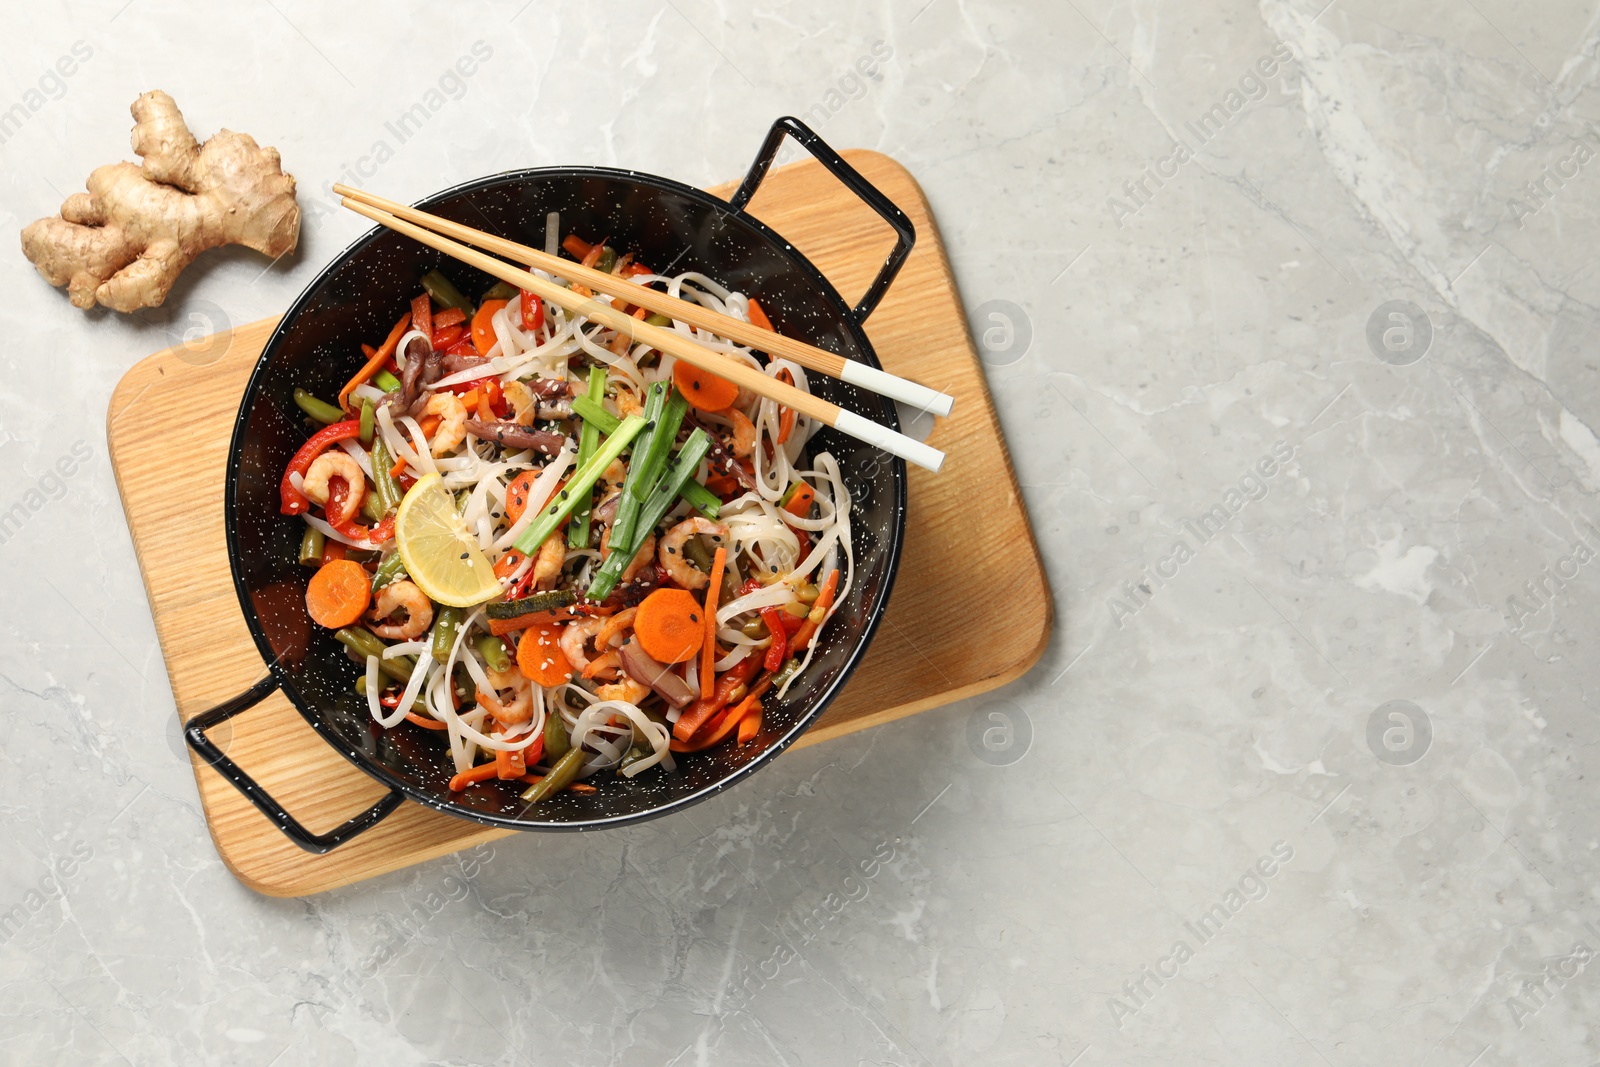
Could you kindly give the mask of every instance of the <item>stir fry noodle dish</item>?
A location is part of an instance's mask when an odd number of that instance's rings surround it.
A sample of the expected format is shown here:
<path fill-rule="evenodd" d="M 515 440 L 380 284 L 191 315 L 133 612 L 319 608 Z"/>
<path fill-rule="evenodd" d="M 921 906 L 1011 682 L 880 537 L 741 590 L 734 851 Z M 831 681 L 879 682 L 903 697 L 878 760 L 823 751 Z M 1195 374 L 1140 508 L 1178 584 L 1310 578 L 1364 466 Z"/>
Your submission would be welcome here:
<path fill-rule="evenodd" d="M 678 760 L 714 746 L 749 744 L 760 732 L 764 701 L 782 696 L 811 660 L 820 632 L 850 589 L 853 568 L 849 497 L 835 457 L 805 448 L 817 424 L 788 408 L 502 282 L 474 303 L 438 271 L 430 271 L 393 330 L 364 349 L 357 371 L 335 398 L 294 391 L 311 433 L 282 474 L 281 511 L 304 522 L 298 562 L 312 570 L 305 601 L 312 621 L 330 631 L 363 670 L 356 685 L 379 727 L 437 730 L 448 743 L 452 792 L 511 783 L 532 804 L 563 790 L 592 792 L 594 775 L 671 774 Z M 581 263 L 771 329 L 759 303 L 698 273 L 659 275 L 627 253 L 570 234 L 560 246 Z M 808 391 L 806 370 L 571 283 L 569 287 Z"/>

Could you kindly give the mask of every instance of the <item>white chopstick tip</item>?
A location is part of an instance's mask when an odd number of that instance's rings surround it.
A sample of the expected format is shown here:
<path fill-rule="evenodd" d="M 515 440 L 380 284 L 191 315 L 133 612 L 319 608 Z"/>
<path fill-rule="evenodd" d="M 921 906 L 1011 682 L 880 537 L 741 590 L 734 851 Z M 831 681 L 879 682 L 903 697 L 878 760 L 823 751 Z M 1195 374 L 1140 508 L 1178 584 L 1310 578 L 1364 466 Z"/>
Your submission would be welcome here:
<path fill-rule="evenodd" d="M 941 470 L 946 455 L 941 451 L 848 410 L 841 410 L 834 425 L 840 431 L 933 472 Z"/>
<path fill-rule="evenodd" d="M 838 376 L 841 380 L 906 404 L 917 409 L 927 411 L 937 417 L 948 417 L 953 407 L 953 397 L 914 382 L 852 360 L 846 360 Z"/>

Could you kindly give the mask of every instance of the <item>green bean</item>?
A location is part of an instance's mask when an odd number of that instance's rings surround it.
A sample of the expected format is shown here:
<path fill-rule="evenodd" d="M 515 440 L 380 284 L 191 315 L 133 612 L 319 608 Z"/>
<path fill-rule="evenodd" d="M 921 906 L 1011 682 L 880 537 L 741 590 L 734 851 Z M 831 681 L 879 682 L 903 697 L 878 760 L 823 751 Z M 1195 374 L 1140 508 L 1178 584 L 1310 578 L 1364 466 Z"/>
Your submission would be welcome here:
<path fill-rule="evenodd" d="M 766 637 L 769 632 L 764 622 L 759 616 L 755 616 L 743 623 L 740 627 L 740 631 L 747 637 L 756 640 Z"/>
<path fill-rule="evenodd" d="M 361 508 L 361 515 L 373 524 L 379 521 L 384 517 L 384 509 L 378 496 L 374 493 L 366 493 L 363 498 Z"/>
<path fill-rule="evenodd" d="M 713 553 L 708 551 L 698 536 L 687 538 L 683 548 L 683 555 L 695 566 L 703 572 L 709 573 L 713 564 Z"/>
<path fill-rule="evenodd" d="M 382 561 L 374 574 L 372 588 L 375 593 L 391 582 L 405 575 L 404 561 L 397 550 Z"/>
<path fill-rule="evenodd" d="M 359 417 L 359 437 L 362 444 L 366 446 L 371 446 L 373 442 L 375 422 L 375 408 L 369 399 L 363 398 L 361 402 Z"/>
<path fill-rule="evenodd" d="M 771 688 L 775 690 L 782 688 L 797 671 L 800 665 L 800 658 L 792 657 L 785 662 L 772 681 Z"/>
<path fill-rule="evenodd" d="M 484 635 L 477 639 L 475 646 L 480 656 L 492 672 L 503 673 L 511 669 L 512 661 L 501 638 L 493 635 Z"/>
<path fill-rule="evenodd" d="M 603 246 L 594 268 L 604 273 L 612 273 L 618 257 L 615 249 L 609 246 Z"/>
<path fill-rule="evenodd" d="M 400 490 L 389 472 L 393 466 L 393 459 L 382 439 L 378 438 L 373 441 L 372 452 L 373 481 L 376 494 L 385 514 L 399 506 Z"/>
<path fill-rule="evenodd" d="M 304 413 L 316 421 L 326 425 L 341 421 L 345 418 L 344 413 L 337 407 L 321 400 L 301 388 L 295 388 L 293 395 L 294 400 Z"/>
<path fill-rule="evenodd" d="M 519 291 L 516 287 L 505 281 L 499 281 L 487 291 L 483 295 L 480 301 L 480 305 L 489 301 L 497 299 L 510 301 L 519 297 Z"/>
<path fill-rule="evenodd" d="M 571 746 L 568 732 L 559 713 L 552 710 L 547 717 L 544 732 L 544 755 L 548 761 L 554 761 L 567 753 Z"/>
<path fill-rule="evenodd" d="M 346 552 L 346 558 L 362 564 L 378 560 L 382 553 L 378 550 L 362 549 L 347 547 Z"/>
<path fill-rule="evenodd" d="M 300 567 L 322 567 L 322 553 L 327 550 L 328 539 L 322 536 L 322 531 L 313 526 L 306 526 L 306 532 L 300 535 Z"/>
<path fill-rule="evenodd" d="M 521 795 L 523 800 L 536 804 L 550 795 L 563 789 L 575 781 L 585 759 L 585 754 L 581 747 L 571 749 L 554 764 L 546 775 Z"/>
<path fill-rule="evenodd" d="M 335 632 L 335 638 L 362 657 L 378 656 L 380 671 L 403 682 L 409 680 L 414 661 L 404 656 L 384 659 L 382 654 L 387 647 L 382 641 L 370 632 L 361 627 L 346 627 Z"/>
<path fill-rule="evenodd" d="M 470 301 L 438 269 L 431 269 L 421 277 L 421 284 L 435 302 L 449 308 L 457 308 L 462 311 L 470 318 L 474 312 L 474 308 Z"/>
<path fill-rule="evenodd" d="M 434 659 L 442 664 L 448 660 L 456 639 L 458 629 L 464 616 L 462 608 L 441 605 L 435 617 L 431 651 Z"/>
<path fill-rule="evenodd" d="M 797 599 L 807 604 L 812 604 L 818 599 L 820 592 L 819 587 L 808 581 L 803 581 L 795 589 Z"/>
<path fill-rule="evenodd" d="M 651 313 L 646 317 L 645 322 L 650 325 L 663 328 L 672 326 L 673 320 L 666 316 L 659 313 Z"/>

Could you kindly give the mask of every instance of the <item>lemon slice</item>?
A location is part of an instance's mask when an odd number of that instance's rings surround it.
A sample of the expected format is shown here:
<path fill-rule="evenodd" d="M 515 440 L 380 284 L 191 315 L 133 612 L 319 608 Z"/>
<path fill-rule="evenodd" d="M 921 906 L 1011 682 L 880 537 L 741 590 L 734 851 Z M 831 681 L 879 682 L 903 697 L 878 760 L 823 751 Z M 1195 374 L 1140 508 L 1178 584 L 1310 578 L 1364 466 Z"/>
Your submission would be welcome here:
<path fill-rule="evenodd" d="M 411 580 L 434 601 L 447 606 L 471 607 L 497 596 L 502 590 L 490 563 L 456 511 L 454 500 L 437 474 L 428 474 L 415 483 L 403 498 L 396 514 L 395 535 L 398 549 Z"/>

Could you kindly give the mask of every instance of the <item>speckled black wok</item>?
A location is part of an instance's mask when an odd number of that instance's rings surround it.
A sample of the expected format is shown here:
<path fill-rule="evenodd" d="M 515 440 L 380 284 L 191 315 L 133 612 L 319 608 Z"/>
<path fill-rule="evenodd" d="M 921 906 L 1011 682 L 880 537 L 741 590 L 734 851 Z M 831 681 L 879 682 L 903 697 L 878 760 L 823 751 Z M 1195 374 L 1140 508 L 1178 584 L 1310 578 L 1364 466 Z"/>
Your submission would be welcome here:
<path fill-rule="evenodd" d="M 587 830 L 626 825 L 689 806 L 753 773 L 801 735 L 835 697 L 865 652 L 886 604 L 896 572 L 905 524 L 906 466 L 825 428 L 811 448 L 834 452 L 856 492 L 853 513 L 856 583 L 826 629 L 814 661 L 783 702 L 770 701 L 759 736 L 746 746 L 725 745 L 680 759 L 676 773 L 648 772 L 631 781 L 602 772 L 594 794 L 561 793 L 530 810 L 510 783 L 448 792 L 449 762 L 441 736 L 408 723 L 387 732 L 375 724 L 353 686 L 361 670 L 327 632 L 311 624 L 302 599 L 310 572 L 296 564 L 302 521 L 279 513 L 278 485 L 286 463 L 309 433 L 291 395 L 297 385 L 331 396 L 353 370 L 360 344 L 384 336 L 428 269 L 439 267 L 469 295 L 488 289 L 493 280 L 395 233 L 377 228 L 343 251 L 296 299 L 263 350 L 241 402 L 230 452 L 226 489 L 226 530 L 235 590 L 268 674 L 246 693 L 191 720 L 187 742 L 299 845 L 311 852 L 327 852 L 379 822 L 406 798 L 468 820 L 520 830 Z M 428 211 L 535 246 L 543 244 L 547 213 L 559 212 L 562 231 L 604 237 L 662 272 L 700 271 L 760 300 L 782 332 L 877 367 L 877 359 L 861 327 L 909 254 L 915 234 L 906 216 L 800 122 L 787 117 L 776 122 L 740 188 L 729 203 L 666 178 L 602 168 L 550 168 L 509 172 L 466 183 L 420 201 Z M 897 244 L 867 294 L 852 309 L 806 258 L 744 211 L 787 136 L 793 137 L 895 229 Z M 206 730 L 254 705 L 279 687 L 313 728 L 357 767 L 392 789 L 379 803 L 325 834 L 312 834 L 206 737 Z M 812 389 L 828 399 L 893 428 L 898 424 L 891 402 L 815 374 Z"/>

